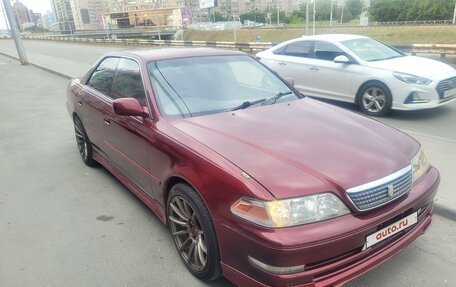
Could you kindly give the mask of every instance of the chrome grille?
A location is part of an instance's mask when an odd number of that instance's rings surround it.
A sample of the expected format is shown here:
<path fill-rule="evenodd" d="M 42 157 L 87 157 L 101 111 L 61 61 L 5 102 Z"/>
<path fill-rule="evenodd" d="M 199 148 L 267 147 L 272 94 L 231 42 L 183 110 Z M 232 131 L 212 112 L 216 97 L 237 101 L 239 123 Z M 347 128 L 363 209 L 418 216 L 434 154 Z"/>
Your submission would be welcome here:
<path fill-rule="evenodd" d="M 450 90 L 454 88 L 456 88 L 456 77 L 452 77 L 452 78 L 447 79 L 440 82 L 437 86 L 437 88 L 436 88 L 441 99 L 443 96 L 445 91 Z"/>
<path fill-rule="evenodd" d="M 366 211 L 381 206 L 398 198 L 405 194 L 411 189 L 412 181 L 412 174 L 411 165 L 395 173 L 383 178 L 363 185 L 348 189 L 347 192 L 348 197 L 359 211 Z"/>

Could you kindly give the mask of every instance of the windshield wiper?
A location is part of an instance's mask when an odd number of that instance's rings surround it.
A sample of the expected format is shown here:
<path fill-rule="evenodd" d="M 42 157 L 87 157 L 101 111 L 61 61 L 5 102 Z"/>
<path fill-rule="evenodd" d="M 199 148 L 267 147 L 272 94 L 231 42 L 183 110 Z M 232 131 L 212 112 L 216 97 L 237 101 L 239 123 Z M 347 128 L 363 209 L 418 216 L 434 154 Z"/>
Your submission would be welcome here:
<path fill-rule="evenodd" d="M 246 101 L 242 103 L 242 104 L 231 109 L 231 111 L 239 110 L 241 109 L 245 109 L 249 107 L 265 101 L 267 100 L 266 98 L 262 98 L 254 101 Z"/>
<path fill-rule="evenodd" d="M 284 96 L 294 93 L 291 91 L 287 91 L 289 92 L 280 92 L 278 93 L 274 96 L 269 98 L 262 102 L 262 105 L 268 105 L 275 104 L 277 100 Z"/>

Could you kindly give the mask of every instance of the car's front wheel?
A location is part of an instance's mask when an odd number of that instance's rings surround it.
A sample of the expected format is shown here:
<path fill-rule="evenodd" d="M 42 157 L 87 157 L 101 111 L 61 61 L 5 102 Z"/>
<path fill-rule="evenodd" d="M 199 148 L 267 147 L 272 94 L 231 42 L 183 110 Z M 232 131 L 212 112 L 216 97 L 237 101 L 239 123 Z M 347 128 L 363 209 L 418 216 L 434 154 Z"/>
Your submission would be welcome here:
<path fill-rule="evenodd" d="M 383 116 L 389 112 L 391 108 L 392 102 L 392 97 L 390 92 L 386 85 L 379 83 L 369 83 L 362 86 L 358 93 L 357 98 L 357 102 L 362 112 L 368 115 L 373 116 Z"/>
<path fill-rule="evenodd" d="M 168 198 L 167 209 L 168 223 L 177 249 L 188 270 L 195 276 L 203 280 L 213 280 L 219 278 L 221 274 L 220 258 L 217 240 L 214 227 L 209 213 L 207 208 L 202 200 L 193 188 L 186 184 L 180 183 L 172 187 Z"/>

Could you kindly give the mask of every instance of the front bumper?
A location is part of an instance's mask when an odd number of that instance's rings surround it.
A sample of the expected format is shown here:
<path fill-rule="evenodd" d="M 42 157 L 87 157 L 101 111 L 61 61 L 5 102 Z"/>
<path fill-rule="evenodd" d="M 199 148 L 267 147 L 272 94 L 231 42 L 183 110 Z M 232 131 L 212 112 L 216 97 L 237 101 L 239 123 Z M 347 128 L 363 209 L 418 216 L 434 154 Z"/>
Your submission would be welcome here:
<path fill-rule="evenodd" d="M 439 182 L 439 176 L 436 169 L 431 168 L 429 172 L 417 182 L 407 196 L 393 203 L 374 211 L 356 216 L 349 215 L 318 223 L 289 228 L 271 230 L 245 225 L 223 225 L 218 229 L 224 276 L 239 286 L 339 286 L 363 274 L 381 264 L 407 246 L 426 231 L 431 224 L 433 208 L 433 202 Z M 367 249 L 363 250 L 367 236 L 396 220 L 420 209 L 417 224 Z M 283 275 L 273 274 L 261 270 L 251 265 L 248 260 L 248 255 L 272 266 L 293 266 L 305 264 L 305 271 L 299 273 Z"/>

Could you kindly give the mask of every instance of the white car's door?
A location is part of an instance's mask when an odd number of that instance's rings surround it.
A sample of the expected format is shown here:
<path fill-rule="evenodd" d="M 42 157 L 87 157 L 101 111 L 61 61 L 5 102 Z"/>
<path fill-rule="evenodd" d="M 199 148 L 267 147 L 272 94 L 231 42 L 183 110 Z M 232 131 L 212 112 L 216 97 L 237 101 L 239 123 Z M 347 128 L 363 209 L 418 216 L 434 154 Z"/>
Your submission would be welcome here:
<path fill-rule="evenodd" d="M 335 63 L 334 60 L 337 56 L 343 55 L 349 57 L 345 52 L 335 45 L 331 43 L 323 41 L 316 41 L 314 47 L 312 65 L 310 68 L 311 73 L 309 74 L 308 78 L 311 84 L 310 88 L 311 92 L 316 96 L 333 99 L 353 102 L 356 95 L 353 92 L 352 86 L 354 74 L 358 74 L 360 66 L 352 63 L 348 64 L 340 63 Z"/>
<path fill-rule="evenodd" d="M 305 94 L 309 94 L 311 85 L 311 81 L 308 76 L 311 72 L 310 68 L 312 67 L 312 53 L 314 41 L 297 41 L 283 47 L 264 57 L 262 57 L 260 61 L 279 74 L 282 78 L 294 80 L 295 86 L 297 89 Z"/>

